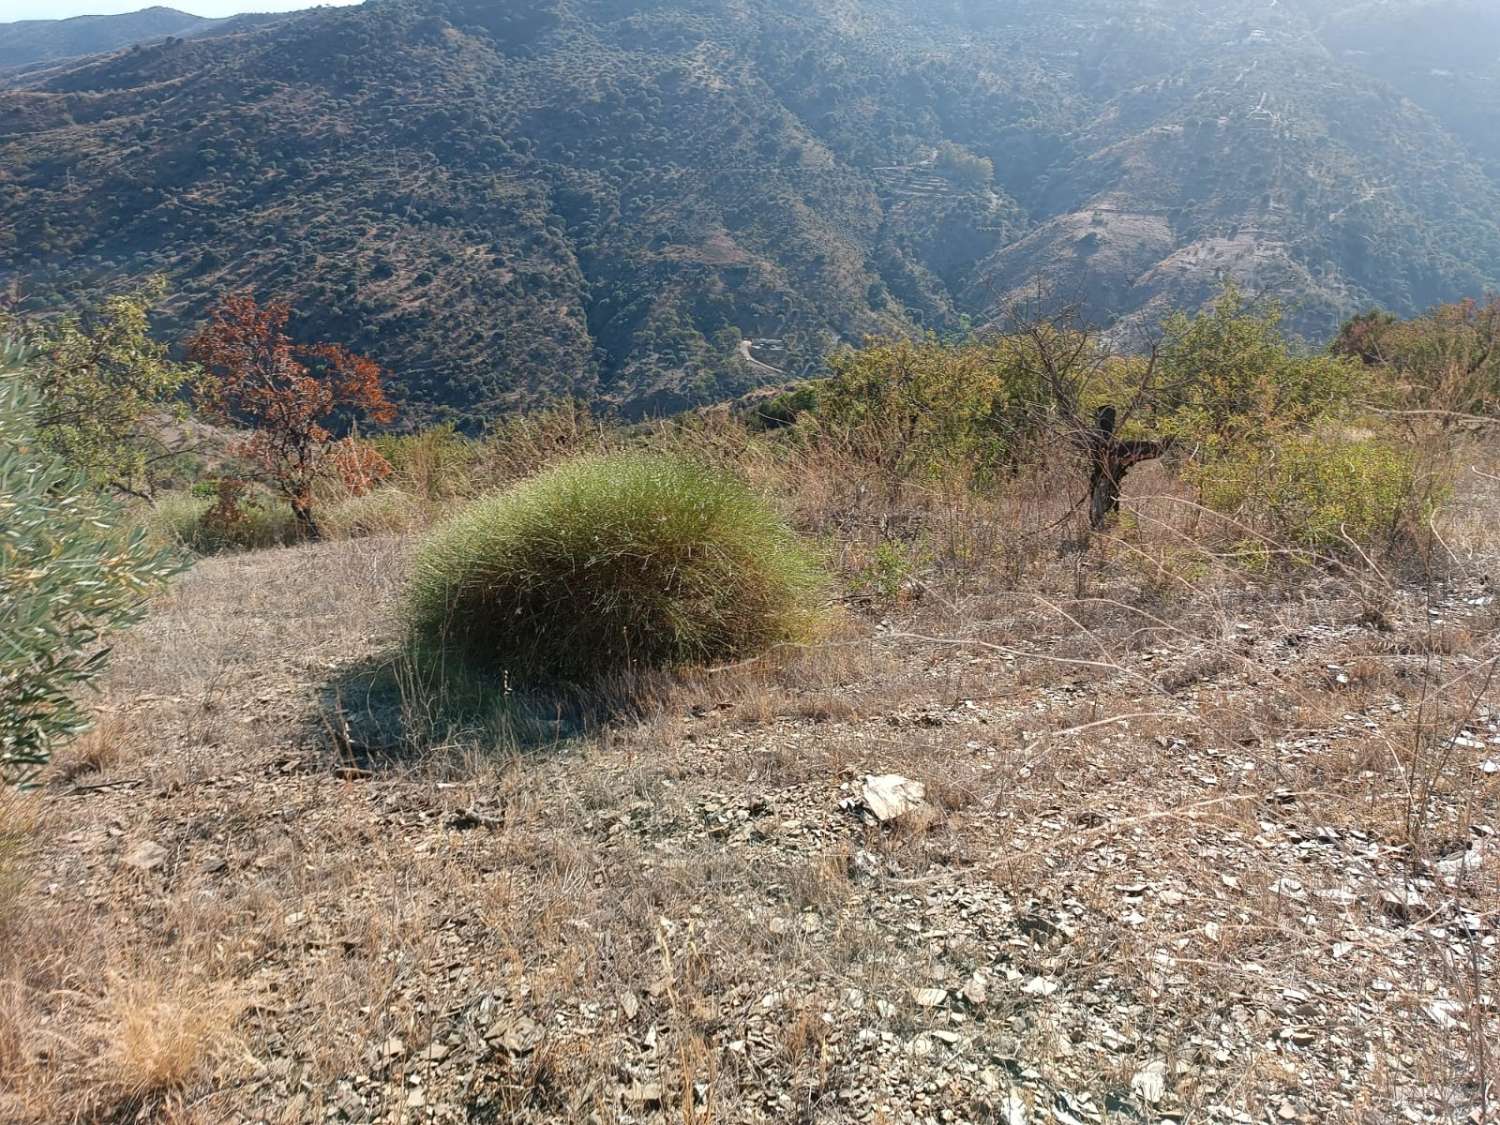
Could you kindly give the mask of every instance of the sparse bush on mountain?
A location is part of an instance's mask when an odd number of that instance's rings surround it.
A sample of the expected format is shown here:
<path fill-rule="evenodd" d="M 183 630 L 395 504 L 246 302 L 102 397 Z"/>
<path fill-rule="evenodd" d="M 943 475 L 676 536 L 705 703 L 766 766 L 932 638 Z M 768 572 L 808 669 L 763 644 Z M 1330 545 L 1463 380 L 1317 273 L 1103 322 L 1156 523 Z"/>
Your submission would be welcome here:
<path fill-rule="evenodd" d="M 0 782 L 27 783 L 46 764 L 55 746 L 86 729 L 90 721 L 76 693 L 99 677 L 106 659 L 105 634 L 139 619 L 149 595 L 177 569 L 175 558 L 148 545 L 144 529 L 124 530 L 118 510 L 96 494 L 85 476 L 42 448 L 37 430 L 39 397 L 23 379 L 22 354 L 8 346 L 0 357 L 0 638 Z"/>
<path fill-rule="evenodd" d="M 816 564 L 775 512 L 735 478 L 683 459 L 632 453 L 580 458 L 543 472 L 505 492 L 478 500 L 431 534 L 413 559 L 407 603 L 411 634 L 417 649 L 454 655 L 466 664 L 506 675 L 511 682 L 586 681 L 617 671 L 717 662 L 755 655 L 777 644 L 805 639 L 815 625 L 822 579 Z"/>

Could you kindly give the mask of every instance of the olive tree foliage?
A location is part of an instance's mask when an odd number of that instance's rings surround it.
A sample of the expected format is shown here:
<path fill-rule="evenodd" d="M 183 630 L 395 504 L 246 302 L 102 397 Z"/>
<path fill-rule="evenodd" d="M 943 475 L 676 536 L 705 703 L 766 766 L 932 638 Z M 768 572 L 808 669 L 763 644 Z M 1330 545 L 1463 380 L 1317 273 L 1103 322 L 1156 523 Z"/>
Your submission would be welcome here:
<path fill-rule="evenodd" d="M 89 477 L 46 447 L 41 427 L 45 402 L 30 382 L 26 354 L 13 342 L 0 340 L 0 782 L 23 785 L 34 781 L 55 746 L 88 728 L 88 714 L 78 699 L 80 690 L 97 679 L 106 665 L 106 634 L 139 619 L 150 597 L 181 565 L 173 556 L 148 546 L 144 532 L 124 525 L 121 511 L 95 488 Z"/>
<path fill-rule="evenodd" d="M 133 291 L 109 296 L 84 313 L 41 323 L 7 325 L 0 315 L 0 332 L 24 333 L 34 351 L 29 377 L 40 397 L 35 424 L 40 440 L 99 485 L 133 498 L 151 499 L 164 476 L 187 452 L 182 424 L 188 415 L 184 389 L 193 381 L 195 368 L 171 361 L 167 346 L 151 337 L 150 313 L 166 297 L 166 281 L 155 277 Z"/>

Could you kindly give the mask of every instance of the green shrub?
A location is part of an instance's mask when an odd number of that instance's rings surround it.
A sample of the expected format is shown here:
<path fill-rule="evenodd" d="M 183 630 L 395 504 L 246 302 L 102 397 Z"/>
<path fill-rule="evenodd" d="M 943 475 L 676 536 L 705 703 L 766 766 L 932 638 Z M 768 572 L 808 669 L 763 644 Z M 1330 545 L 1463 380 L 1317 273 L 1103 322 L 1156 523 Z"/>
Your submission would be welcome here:
<path fill-rule="evenodd" d="M 861 349 L 840 352 L 829 359 L 830 377 L 817 389 L 817 419 L 824 433 L 841 442 L 853 457 L 897 479 L 942 477 L 958 462 L 994 461 L 998 451 L 994 422 L 1004 389 L 1004 373 L 991 351 L 976 347 L 949 347 L 932 340 L 917 343 L 902 341 L 876 341 Z"/>
<path fill-rule="evenodd" d="M 206 495 L 200 495 L 200 485 L 195 485 L 191 491 L 173 491 L 160 494 L 152 506 L 140 509 L 139 518 L 156 543 L 172 546 L 188 546 L 194 539 L 199 524 L 214 502 Z"/>
<path fill-rule="evenodd" d="M 1153 397 L 1163 430 L 1186 442 L 1250 439 L 1269 430 L 1305 429 L 1324 420 L 1346 415 L 1354 406 L 1362 374 L 1356 361 L 1309 351 L 1283 333 L 1281 308 L 1274 303 L 1255 304 L 1231 284 L 1210 309 L 1193 316 L 1178 312 L 1166 321 L 1154 377 Z"/>
<path fill-rule="evenodd" d="M 121 511 L 97 494 L 83 475 L 40 447 L 37 429 L 38 397 L 22 379 L 20 354 L 9 348 L 0 358 L 0 639 L 0 781 L 27 784 L 47 762 L 54 747 L 87 728 L 88 719 L 75 694 L 101 674 L 108 651 L 100 646 L 106 633 L 139 619 L 149 595 L 179 567 L 173 556 L 149 546 L 144 529 L 124 530 Z"/>
<path fill-rule="evenodd" d="M 824 579 L 808 554 L 774 512 L 736 479 L 696 463 L 657 455 L 624 453 L 580 458 L 549 469 L 502 493 L 478 500 L 432 534 L 413 560 L 407 606 L 413 645 L 422 652 L 453 654 L 470 666 L 507 674 L 513 682 L 586 681 L 603 674 L 635 668 L 677 666 L 741 658 L 808 636 Z"/>
<path fill-rule="evenodd" d="M 1223 449 L 1213 459 L 1189 466 L 1188 475 L 1200 488 L 1204 505 L 1239 522 L 1268 545 L 1323 554 L 1389 545 L 1424 525 L 1436 499 L 1434 483 L 1419 473 L 1415 451 L 1378 438 L 1355 439 L 1332 433 L 1314 431 L 1286 435 L 1271 441 L 1246 442 Z"/>
<path fill-rule="evenodd" d="M 906 594 L 922 563 L 928 561 L 922 557 L 924 553 L 910 545 L 902 545 L 885 541 L 874 548 L 868 559 L 853 575 L 851 584 L 855 592 L 868 594 L 883 601 L 894 602 Z"/>
<path fill-rule="evenodd" d="M 805 382 L 758 402 L 745 412 L 745 425 L 754 432 L 763 432 L 791 427 L 804 415 L 817 412 L 819 397 L 819 384 L 815 382 Z"/>

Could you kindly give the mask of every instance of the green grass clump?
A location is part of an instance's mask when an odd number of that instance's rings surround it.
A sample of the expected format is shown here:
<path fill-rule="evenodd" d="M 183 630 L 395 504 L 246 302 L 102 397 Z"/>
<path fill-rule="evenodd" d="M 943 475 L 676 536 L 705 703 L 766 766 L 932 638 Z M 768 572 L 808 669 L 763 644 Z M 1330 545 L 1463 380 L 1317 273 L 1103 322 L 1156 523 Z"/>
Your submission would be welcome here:
<path fill-rule="evenodd" d="M 206 490 L 165 492 L 157 498 L 155 504 L 141 513 L 139 519 L 155 542 L 184 547 L 195 554 L 204 555 L 261 550 L 295 544 L 301 536 L 291 507 L 282 500 L 261 491 L 248 491 L 244 499 L 237 504 L 233 520 L 215 519 L 215 504 Z"/>
<path fill-rule="evenodd" d="M 504 492 L 476 501 L 430 535 L 413 560 L 407 606 L 413 646 L 420 652 L 452 654 L 468 666 L 503 673 L 514 683 L 585 682 L 619 671 L 692 665 L 748 657 L 779 643 L 805 640 L 818 620 L 823 575 L 781 518 L 736 478 L 692 462 L 660 455 L 625 453 L 581 458 L 541 472 Z"/>

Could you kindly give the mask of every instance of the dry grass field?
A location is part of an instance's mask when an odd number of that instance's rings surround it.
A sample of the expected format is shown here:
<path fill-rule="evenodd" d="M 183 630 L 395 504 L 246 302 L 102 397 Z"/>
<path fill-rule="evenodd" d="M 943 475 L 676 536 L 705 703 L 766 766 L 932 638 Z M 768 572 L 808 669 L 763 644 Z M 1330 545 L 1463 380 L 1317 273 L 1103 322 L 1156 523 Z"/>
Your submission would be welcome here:
<path fill-rule="evenodd" d="M 1479 470 L 1462 473 L 1432 558 L 1406 573 L 1378 563 L 1257 578 L 1220 566 L 1155 468 L 1140 472 L 1122 528 L 1083 545 L 1052 530 L 1067 488 L 1044 481 L 991 510 L 929 503 L 926 523 L 944 561 L 880 582 L 848 498 L 816 473 L 800 482 L 843 572 L 876 575 L 841 607 L 835 631 L 815 646 L 671 681 L 622 685 L 612 711 L 515 707 L 511 719 L 455 728 L 394 655 L 406 538 L 363 539 L 203 559 L 118 646 L 98 729 L 59 759 L 40 793 L 7 799 L 0 849 L 8 929 L 0 946 L 0 1120 L 7 1122 L 1005 1122 L 1478 1122 L 1500 1119 L 1500 1015 L 1495 1004 L 1500 871 L 1500 694 L 1496 690 L 1500 485 Z M 925 802 L 889 824 L 860 807 L 864 777 L 894 774 L 925 785 Z"/>

